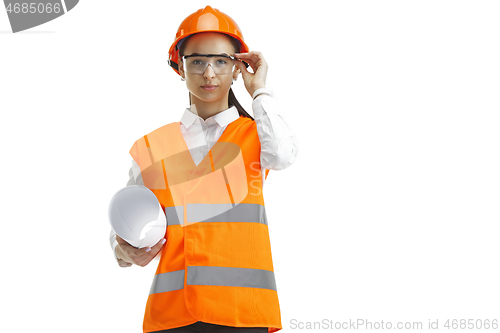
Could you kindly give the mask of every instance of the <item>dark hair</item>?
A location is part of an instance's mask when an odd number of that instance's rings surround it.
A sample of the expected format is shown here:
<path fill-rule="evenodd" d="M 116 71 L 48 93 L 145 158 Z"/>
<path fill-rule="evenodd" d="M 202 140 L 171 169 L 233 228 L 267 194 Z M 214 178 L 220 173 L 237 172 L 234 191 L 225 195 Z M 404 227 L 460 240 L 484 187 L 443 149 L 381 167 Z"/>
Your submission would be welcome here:
<path fill-rule="evenodd" d="M 228 104 L 231 108 L 231 106 L 235 106 L 237 109 L 240 116 L 248 117 L 254 121 L 254 119 L 251 115 L 247 113 L 237 100 L 231 87 L 229 90 L 228 100 Z M 225 36 L 231 37 L 230 38 L 231 42 L 236 54 L 240 51 L 240 45 L 239 41 L 232 37 L 228 35 Z M 184 51 L 187 43 L 186 43 L 188 39 L 194 35 L 194 34 L 185 38 L 180 47 L 179 52 L 179 62 L 184 53 Z M 190 103 L 191 105 L 191 94 L 189 94 Z"/>

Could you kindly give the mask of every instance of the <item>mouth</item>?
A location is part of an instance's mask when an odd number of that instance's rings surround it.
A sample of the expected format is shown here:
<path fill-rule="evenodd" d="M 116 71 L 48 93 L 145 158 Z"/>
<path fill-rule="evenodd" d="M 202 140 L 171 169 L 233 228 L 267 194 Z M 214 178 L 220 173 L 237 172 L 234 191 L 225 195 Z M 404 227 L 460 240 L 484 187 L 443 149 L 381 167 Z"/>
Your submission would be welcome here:
<path fill-rule="evenodd" d="M 219 86 L 215 85 L 202 85 L 201 88 L 205 90 L 210 91 L 215 89 Z"/>

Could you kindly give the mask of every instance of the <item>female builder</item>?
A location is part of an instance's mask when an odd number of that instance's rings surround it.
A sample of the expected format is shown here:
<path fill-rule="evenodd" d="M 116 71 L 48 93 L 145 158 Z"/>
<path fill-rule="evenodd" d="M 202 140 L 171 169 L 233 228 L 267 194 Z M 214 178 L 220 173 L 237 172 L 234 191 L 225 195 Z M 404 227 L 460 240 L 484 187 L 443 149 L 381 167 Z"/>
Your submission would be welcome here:
<path fill-rule="evenodd" d="M 135 264 L 143 267 L 156 257 L 160 259 L 147 301 L 142 332 L 230 332 L 239 333 L 276 332 L 282 328 L 262 187 L 269 170 L 283 170 L 295 161 L 298 150 L 296 138 L 279 113 L 277 105 L 265 86 L 268 65 L 260 52 L 249 51 L 238 26 L 230 17 L 216 9 L 206 6 L 186 18 L 181 24 L 169 52 L 169 63 L 187 84 L 191 106 L 185 110 L 180 121 L 163 126 L 137 140 L 129 151 L 133 158 L 129 184 L 145 185 L 155 193 L 167 216 L 167 231 L 164 239 L 151 248 L 136 249 L 111 231 L 110 239 L 119 265 L 124 268 Z M 253 99 L 254 120 L 239 104 L 230 88 L 241 71 L 246 89 Z M 251 66 L 253 73 L 246 69 Z"/>

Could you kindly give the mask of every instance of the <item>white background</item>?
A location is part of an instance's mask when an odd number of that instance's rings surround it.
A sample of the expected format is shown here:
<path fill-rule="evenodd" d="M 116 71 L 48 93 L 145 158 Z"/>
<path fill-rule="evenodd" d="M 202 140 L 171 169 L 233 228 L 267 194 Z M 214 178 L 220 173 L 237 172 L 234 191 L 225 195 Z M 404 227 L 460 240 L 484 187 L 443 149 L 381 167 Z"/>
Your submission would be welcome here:
<path fill-rule="evenodd" d="M 281 106 L 281 113 L 297 135 L 300 145 L 300 156 L 289 169 L 269 172 L 264 191 L 284 332 L 299 331 L 291 322 L 368 320 L 374 322 L 422 321 L 425 329 L 429 319 L 438 320 L 441 327 L 446 319 L 500 319 L 499 257 L 500 141 L 500 4 L 496 1 L 251 1 L 84 1 L 63 17 L 24 32 L 12 34 L 6 12 L 0 9 L 0 77 L 2 212 L 1 332 L 141 332 L 145 305 L 157 261 L 146 267 L 118 268 L 108 241 L 107 205 L 114 192 L 126 185 L 131 159 L 128 151 L 136 139 L 164 124 L 179 120 L 189 100 L 185 84 L 167 64 L 168 50 L 182 19 L 208 4 L 230 15 L 238 23 L 250 48 L 262 52 L 269 64 L 268 83 Z M 240 102 L 251 113 L 251 99 L 240 78 L 233 87 Z"/>

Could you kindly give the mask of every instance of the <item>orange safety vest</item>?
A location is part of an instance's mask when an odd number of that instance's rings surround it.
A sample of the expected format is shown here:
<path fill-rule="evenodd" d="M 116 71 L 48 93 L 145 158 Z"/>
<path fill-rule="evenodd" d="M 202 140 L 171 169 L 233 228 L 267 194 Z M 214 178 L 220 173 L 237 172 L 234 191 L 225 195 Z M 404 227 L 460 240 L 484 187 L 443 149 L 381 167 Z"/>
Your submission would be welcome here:
<path fill-rule="evenodd" d="M 282 330 L 281 316 L 273 267 L 270 240 L 262 189 L 260 157 L 260 143 L 255 122 L 243 115 L 226 127 L 220 138 L 197 167 L 194 162 L 180 130 L 180 122 L 171 123 L 157 129 L 136 141 L 129 152 L 140 167 L 144 185 L 155 193 L 167 217 L 166 239 L 148 297 L 143 324 L 143 333 L 151 332 L 189 325 L 200 321 L 221 325 L 239 327 L 269 327 L 268 333 Z"/>

